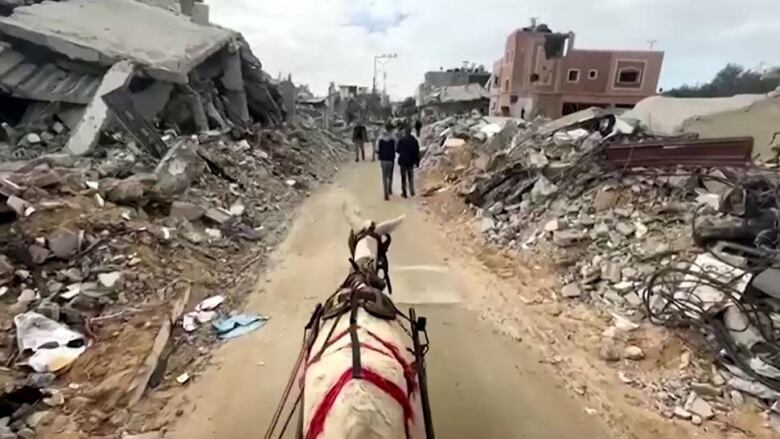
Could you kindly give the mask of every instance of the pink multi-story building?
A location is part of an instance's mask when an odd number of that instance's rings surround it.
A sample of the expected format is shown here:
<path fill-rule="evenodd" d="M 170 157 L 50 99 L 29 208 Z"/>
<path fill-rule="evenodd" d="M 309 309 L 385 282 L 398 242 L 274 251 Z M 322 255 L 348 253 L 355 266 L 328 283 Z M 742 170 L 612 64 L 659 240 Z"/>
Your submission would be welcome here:
<path fill-rule="evenodd" d="M 639 101 L 656 93 L 664 56 L 662 51 L 585 50 L 574 48 L 575 37 L 573 33 L 552 33 L 545 25 L 533 26 L 512 32 L 507 39 L 503 57 L 494 64 L 490 90 L 491 95 L 490 110 L 491 115 L 529 118 L 539 114 L 555 118 L 592 106 L 631 108 Z"/>

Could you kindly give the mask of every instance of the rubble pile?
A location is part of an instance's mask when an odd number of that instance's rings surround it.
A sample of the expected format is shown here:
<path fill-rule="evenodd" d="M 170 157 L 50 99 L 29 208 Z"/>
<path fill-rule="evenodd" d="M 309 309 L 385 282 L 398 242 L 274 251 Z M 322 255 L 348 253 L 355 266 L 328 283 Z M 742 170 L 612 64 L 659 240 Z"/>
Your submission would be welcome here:
<path fill-rule="evenodd" d="M 657 140 L 615 116 L 599 114 L 569 117 L 562 121 L 504 121 L 503 128 L 475 115 L 447 119 L 428 126 L 424 139 L 428 147 L 424 163 L 428 173 L 442 180 L 435 188 L 451 185 L 476 212 L 478 230 L 492 243 L 520 251 L 531 248 L 551 257 L 561 269 L 561 299 L 590 301 L 615 316 L 615 325 L 604 333 L 599 355 L 606 361 L 641 361 L 646 355 L 630 334 L 644 321 L 671 327 L 694 329 L 683 333 L 690 343 L 707 346 L 717 367 L 710 368 L 705 361 L 689 361 L 686 369 L 664 379 L 662 383 L 643 384 L 653 392 L 661 412 L 699 424 L 741 405 L 747 395 L 760 399 L 772 424 L 779 425 L 780 373 L 780 283 L 776 275 L 779 227 L 777 198 L 780 176 L 769 167 L 674 166 L 674 161 L 663 166 L 614 165 L 606 152 L 612 145 L 640 144 Z M 635 378 L 625 381 L 637 386 Z"/>
<path fill-rule="evenodd" d="M 10 431 L 22 437 L 43 408 L 61 407 L 83 431 L 96 433 L 124 428 L 141 430 L 128 415 L 114 418 L 138 402 L 145 389 L 160 385 L 166 373 L 182 374 L 176 367 L 194 368 L 204 348 L 218 339 L 207 328 L 188 335 L 173 327 L 185 308 L 217 290 L 229 298 L 243 273 L 277 241 L 293 207 L 313 187 L 333 174 L 348 144 L 303 118 L 290 121 L 284 129 L 258 129 L 242 137 L 231 131 L 168 138 L 166 155 L 158 161 L 131 144 L 98 146 L 93 157 L 77 157 L 59 153 L 44 155 L 33 160 L 0 163 L 0 193 L 4 202 L 0 228 L 0 295 L 6 364 L 14 367 L 5 378 L 6 389 L 33 388 L 42 393 L 35 404 L 22 404 L 9 417 Z M 149 359 L 162 333 L 167 351 Z M 179 363 L 167 358 L 174 343 L 185 359 Z M 54 407 L 44 402 L 57 394 Z M 53 410 L 44 425 L 52 426 Z"/>
<path fill-rule="evenodd" d="M 97 436 L 160 430 L 164 425 L 159 399 L 142 398 L 149 389 L 182 385 L 197 373 L 214 343 L 261 328 L 268 317 L 230 314 L 251 284 L 257 265 L 280 239 L 295 205 L 314 187 L 331 176 L 349 147 L 344 135 L 323 130 L 306 114 L 287 118 L 281 94 L 240 33 L 208 24 L 208 6 L 200 2 L 112 0 L 71 0 L 59 2 L 0 1 L 0 91 L 0 261 L 0 344 L 5 368 L 0 371 L 0 438 Z M 136 32 L 139 21 L 145 23 L 144 32 Z"/>

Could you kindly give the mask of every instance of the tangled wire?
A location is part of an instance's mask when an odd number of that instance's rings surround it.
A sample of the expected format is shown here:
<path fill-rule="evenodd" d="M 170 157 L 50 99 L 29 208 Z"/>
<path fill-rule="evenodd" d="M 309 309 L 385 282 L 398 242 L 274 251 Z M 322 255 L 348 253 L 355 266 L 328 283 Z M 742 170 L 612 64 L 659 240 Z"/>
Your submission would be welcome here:
<path fill-rule="evenodd" d="M 718 225 L 698 220 L 699 211 L 694 217 L 692 233 L 697 243 L 707 249 L 706 257 L 701 256 L 688 268 L 670 265 L 660 267 L 651 277 L 642 296 L 646 313 L 653 323 L 670 327 L 694 328 L 704 334 L 714 354 L 723 365 L 731 369 L 736 367 L 752 378 L 776 391 L 780 390 L 780 297 L 773 297 L 750 285 L 753 276 L 780 266 L 780 247 L 777 242 L 780 225 L 780 188 L 765 176 L 758 178 L 754 176 L 738 182 L 722 181 L 734 187 L 727 199 L 732 198 L 731 213 L 743 216 L 739 224 Z"/>

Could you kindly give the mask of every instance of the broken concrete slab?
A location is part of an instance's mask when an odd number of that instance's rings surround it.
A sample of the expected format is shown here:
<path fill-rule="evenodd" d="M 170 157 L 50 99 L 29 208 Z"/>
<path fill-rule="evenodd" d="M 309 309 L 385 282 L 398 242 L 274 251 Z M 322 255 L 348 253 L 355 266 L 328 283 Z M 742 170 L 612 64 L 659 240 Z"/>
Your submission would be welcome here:
<path fill-rule="evenodd" d="M 561 291 L 561 295 L 566 298 L 575 298 L 581 296 L 582 292 L 578 284 L 576 283 L 571 283 L 565 286 Z"/>
<path fill-rule="evenodd" d="M 50 234 L 47 239 L 49 246 L 49 248 L 55 256 L 61 259 L 68 259 L 76 255 L 80 248 L 81 238 L 80 233 L 66 228 L 61 227 Z"/>
<path fill-rule="evenodd" d="M 637 346 L 629 346 L 625 348 L 623 355 L 626 359 L 634 361 L 639 361 L 645 358 L 645 355 L 642 349 Z"/>
<path fill-rule="evenodd" d="M 103 95 L 128 84 L 133 75 L 134 65 L 127 61 L 120 61 L 110 68 L 104 77 L 92 101 L 88 106 L 83 118 L 71 135 L 66 147 L 71 154 L 78 156 L 89 154 L 97 143 L 101 131 L 109 119 L 109 109 L 102 99 Z"/>
<path fill-rule="evenodd" d="M 539 130 L 539 134 L 543 136 L 548 136 L 556 132 L 556 131 L 572 127 L 590 120 L 594 120 L 602 116 L 606 113 L 606 110 L 596 107 L 592 107 L 568 115 L 543 125 Z"/>
<path fill-rule="evenodd" d="M 31 207 L 30 203 L 18 197 L 12 195 L 7 199 L 6 203 L 9 207 L 13 209 L 19 217 L 24 217 L 29 216 Z"/>
<path fill-rule="evenodd" d="M 232 218 L 229 214 L 217 209 L 212 208 L 207 210 L 204 215 L 207 219 L 213 222 L 221 225 L 229 221 Z"/>
<path fill-rule="evenodd" d="M 48 259 L 51 254 L 51 252 L 47 249 L 38 245 L 31 245 L 29 248 L 29 253 L 32 259 L 35 264 L 42 264 Z"/>
<path fill-rule="evenodd" d="M 531 198 L 534 203 L 541 203 L 545 201 L 558 192 L 559 188 L 553 183 L 543 176 L 541 176 L 537 181 L 533 187 L 531 191 Z"/>
<path fill-rule="evenodd" d="M 16 97 L 38 101 L 42 104 L 47 104 L 51 102 L 64 102 L 78 104 L 85 104 L 89 103 L 100 81 L 100 74 L 92 74 L 81 71 L 70 71 L 64 66 L 53 63 L 42 63 L 37 58 L 28 59 L 25 53 L 16 50 L 8 43 L 0 42 L 0 83 L 6 92 Z"/>
<path fill-rule="evenodd" d="M 198 143 L 187 140 L 183 140 L 170 148 L 158 165 L 155 171 L 157 178 L 157 182 L 152 190 L 161 196 L 166 197 L 184 192 L 192 183 L 196 179 L 205 171 L 207 165 L 203 158 L 198 154 Z"/>
<path fill-rule="evenodd" d="M 695 415 L 699 415 L 702 419 L 707 420 L 714 418 L 714 412 L 711 405 L 697 394 L 695 392 L 691 392 L 686 403 L 684 408 L 688 411 Z"/>
<path fill-rule="evenodd" d="M 188 82 L 187 73 L 222 47 L 235 36 L 234 32 L 214 26 L 205 26 L 195 23 L 187 16 L 173 14 L 160 8 L 134 1 L 116 0 L 70 0 L 66 2 L 46 2 L 16 9 L 10 17 L 0 17 L 0 31 L 11 36 L 43 46 L 74 59 L 106 65 L 112 65 L 121 60 L 127 59 L 144 66 L 144 70 L 157 79 L 184 84 Z M 138 23 L 143 23 L 143 32 L 139 32 Z"/>
<path fill-rule="evenodd" d="M 122 277 L 122 272 L 111 272 L 109 273 L 104 273 L 98 274 L 98 283 L 103 287 L 110 290 L 113 290 Z"/>
<path fill-rule="evenodd" d="M 5 254 L 0 254 L 0 278 L 4 278 L 13 274 L 14 270 L 14 267 L 9 258 Z"/>
<path fill-rule="evenodd" d="M 141 181 L 131 177 L 126 179 L 115 181 L 111 184 L 106 184 L 104 188 L 106 189 L 106 197 L 108 200 L 118 204 L 134 203 L 140 201 L 144 196 L 148 189 L 148 185 Z"/>
<path fill-rule="evenodd" d="M 579 231 L 567 230 L 562 231 L 558 231 L 554 232 L 553 237 L 553 241 L 557 246 L 564 247 L 569 247 L 574 245 L 580 241 L 584 238 L 584 233 Z"/>
<path fill-rule="evenodd" d="M 174 201 L 171 205 L 170 216 L 176 218 L 183 218 L 189 221 L 194 221 L 200 218 L 204 215 L 205 210 L 192 203 L 180 201 Z"/>

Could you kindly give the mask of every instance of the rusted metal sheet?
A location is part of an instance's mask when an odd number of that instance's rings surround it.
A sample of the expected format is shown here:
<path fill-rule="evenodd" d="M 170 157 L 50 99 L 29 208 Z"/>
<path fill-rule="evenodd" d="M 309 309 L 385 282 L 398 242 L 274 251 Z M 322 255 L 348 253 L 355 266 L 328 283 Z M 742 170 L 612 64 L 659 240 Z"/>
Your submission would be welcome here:
<path fill-rule="evenodd" d="M 612 145 L 604 149 L 607 162 L 616 167 L 657 167 L 682 166 L 717 166 L 744 167 L 752 162 L 752 152 L 754 141 L 753 137 L 736 137 L 732 138 L 717 138 L 689 140 L 680 138 L 640 143 Z"/>
<path fill-rule="evenodd" d="M 102 96 L 104 103 L 111 109 L 122 126 L 132 135 L 142 148 L 143 148 L 154 157 L 161 158 L 167 149 L 159 134 L 153 125 L 146 120 L 136 109 L 133 102 L 128 89 L 126 87 L 122 87 Z"/>

